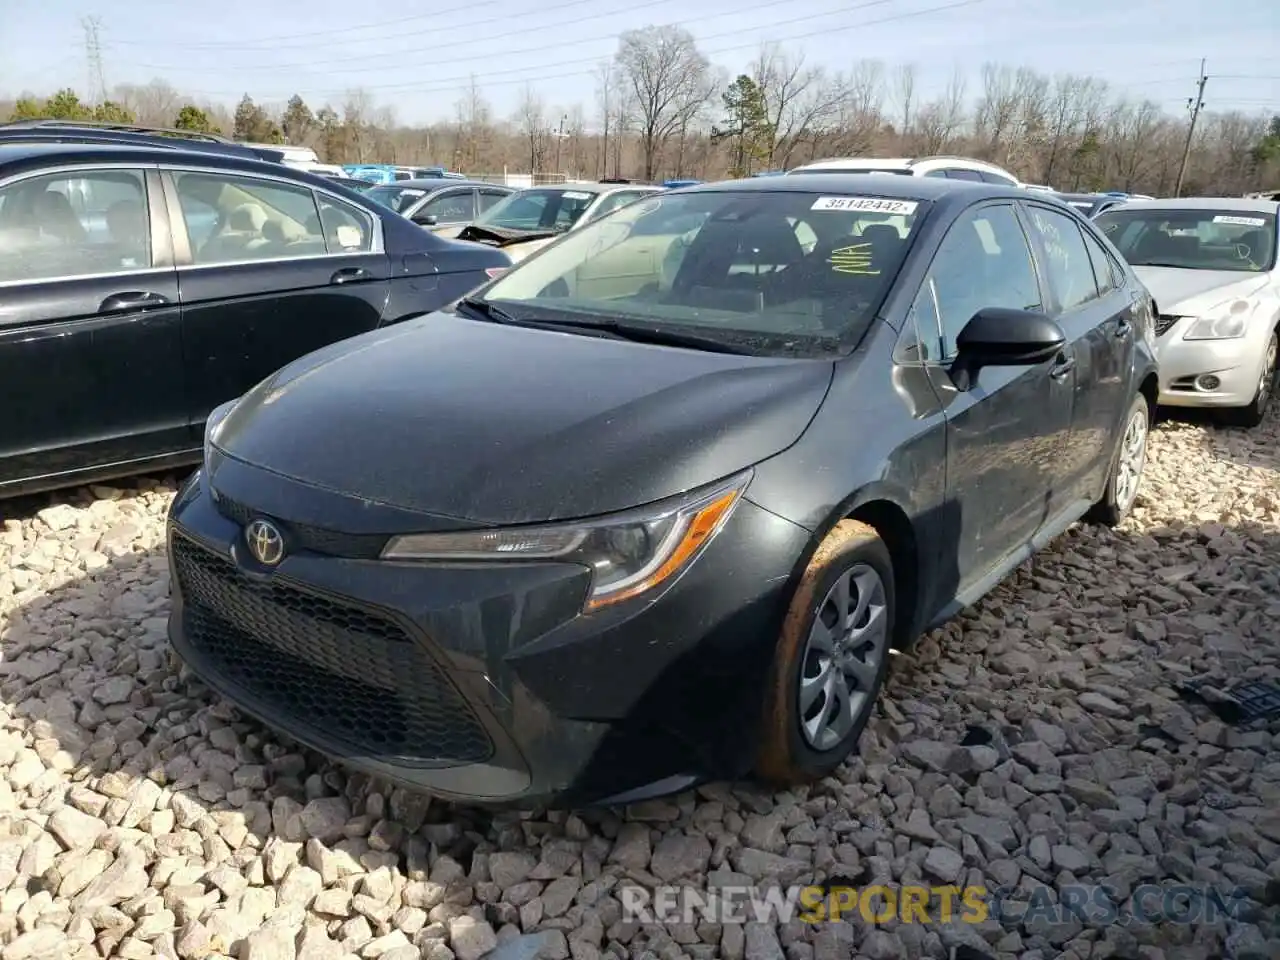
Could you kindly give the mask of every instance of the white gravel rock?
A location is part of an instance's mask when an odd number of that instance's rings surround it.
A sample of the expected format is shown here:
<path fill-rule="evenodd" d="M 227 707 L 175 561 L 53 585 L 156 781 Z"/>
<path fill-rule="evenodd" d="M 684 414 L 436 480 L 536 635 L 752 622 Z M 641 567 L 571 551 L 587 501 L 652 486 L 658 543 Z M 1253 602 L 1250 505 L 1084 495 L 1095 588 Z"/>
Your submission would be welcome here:
<path fill-rule="evenodd" d="M 1275 906 L 1280 870 L 1280 724 L 1243 730 L 1177 697 L 1181 680 L 1280 676 L 1280 419 L 1250 432 L 1171 421 L 1154 430 L 1147 473 L 1133 517 L 1118 531 L 1076 526 L 983 600 L 900 657 L 857 757 L 827 781 L 785 794 L 721 785 L 627 809 L 515 817 L 456 808 L 349 773 L 245 719 L 187 675 L 173 674 L 164 631 L 168 600 L 162 523 L 175 484 L 145 479 L 7 506 L 0 534 L 0 960 L 167 956 L 190 960 L 479 960 L 494 957 L 819 960 L 945 956 L 962 943 L 1004 958 L 1275 956 L 1280 948 Z M 864 883 L 952 883 L 1006 888 L 1025 901 L 1039 885 L 1108 884 L 1122 901 L 1140 884 L 1204 883 L 1249 891 L 1257 908 L 1227 923 L 1092 929 L 1012 922 L 909 924 L 636 924 L 623 922 L 619 884 L 709 886 L 836 880 Z"/>

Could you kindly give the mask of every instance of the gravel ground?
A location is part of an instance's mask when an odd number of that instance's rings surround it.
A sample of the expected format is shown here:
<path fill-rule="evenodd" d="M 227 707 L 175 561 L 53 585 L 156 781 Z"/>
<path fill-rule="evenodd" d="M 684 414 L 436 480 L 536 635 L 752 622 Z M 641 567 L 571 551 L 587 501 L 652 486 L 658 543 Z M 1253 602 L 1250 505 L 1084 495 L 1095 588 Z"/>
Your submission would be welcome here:
<path fill-rule="evenodd" d="M 477 960 L 487 955 L 587 959 L 605 957 L 825 960 L 945 957 L 964 943 L 997 957 L 1280 958 L 1280 722 L 1252 730 L 1227 726 L 1175 696 L 1174 683 L 1197 675 L 1275 677 L 1280 670 L 1280 417 L 1254 432 L 1220 431 L 1179 421 L 1157 428 L 1138 509 L 1122 531 L 1075 528 L 965 616 L 924 638 L 912 657 L 897 657 L 889 689 L 855 759 L 836 777 L 794 795 L 719 785 L 635 808 L 533 817 L 488 814 L 442 805 L 347 774 L 244 719 L 168 666 L 162 522 L 174 485 L 153 480 L 79 491 L 4 514 L 0 559 L 0 960 L 122 957 Z M 950 882 L 1016 887 L 1025 902 L 1037 886 L 1108 883 L 1122 902 L 1142 882 L 1244 887 L 1254 900 L 1233 919 L 1195 924 L 902 923 L 637 925 L 620 922 L 620 885 L 687 882 L 699 888 L 745 882 L 747 877 L 792 883 L 840 877 L 905 884 Z"/>

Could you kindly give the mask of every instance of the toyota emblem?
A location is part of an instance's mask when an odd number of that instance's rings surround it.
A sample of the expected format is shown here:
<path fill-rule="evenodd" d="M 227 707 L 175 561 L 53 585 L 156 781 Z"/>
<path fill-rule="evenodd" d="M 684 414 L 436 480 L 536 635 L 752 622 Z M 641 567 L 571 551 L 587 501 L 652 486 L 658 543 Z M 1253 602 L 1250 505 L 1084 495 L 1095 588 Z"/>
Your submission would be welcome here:
<path fill-rule="evenodd" d="M 275 566 L 281 562 L 284 556 L 285 548 L 283 535 L 274 525 L 265 520 L 259 519 L 249 524 L 245 531 L 245 541 L 253 557 L 263 566 Z"/>

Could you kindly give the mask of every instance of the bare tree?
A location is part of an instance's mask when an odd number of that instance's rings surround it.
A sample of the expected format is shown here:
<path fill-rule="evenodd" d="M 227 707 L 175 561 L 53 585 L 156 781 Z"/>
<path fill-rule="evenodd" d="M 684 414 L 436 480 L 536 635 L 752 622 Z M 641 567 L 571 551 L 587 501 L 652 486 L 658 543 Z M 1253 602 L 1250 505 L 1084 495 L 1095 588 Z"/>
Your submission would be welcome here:
<path fill-rule="evenodd" d="M 171 126 L 178 111 L 185 99 L 165 80 L 157 78 L 144 85 L 122 84 L 115 87 L 111 94 L 111 99 L 132 111 L 140 124 L 158 126 Z"/>
<path fill-rule="evenodd" d="M 983 65 L 981 73 L 982 91 L 977 104 L 975 119 L 975 134 L 983 143 L 981 152 L 986 158 L 995 160 L 1006 145 L 1006 141 L 1013 133 L 1019 105 L 1019 96 L 1016 71 L 1011 67 L 988 63 Z"/>
<path fill-rule="evenodd" d="M 492 110 L 479 85 L 474 73 L 455 104 L 456 129 L 454 165 L 465 165 L 473 169 L 479 162 L 481 146 L 488 137 L 492 121 Z"/>
<path fill-rule="evenodd" d="M 616 60 L 635 98 L 645 179 L 653 179 L 664 148 L 672 136 L 688 126 L 692 110 L 697 103 L 704 102 L 708 92 L 709 62 L 698 49 L 691 33 L 676 26 L 660 26 L 628 31 L 621 35 Z"/>
<path fill-rule="evenodd" d="M 346 132 L 346 138 L 351 147 L 357 163 L 364 163 L 372 156 L 373 144 L 373 126 L 371 122 L 373 110 L 373 102 L 369 92 L 361 88 L 354 88 L 345 94 L 342 110 L 342 124 Z"/>
<path fill-rule="evenodd" d="M 538 95 L 531 85 L 526 84 L 514 117 L 517 128 L 527 145 L 531 174 L 545 169 L 549 133 L 547 121 L 545 101 Z"/>
<path fill-rule="evenodd" d="M 915 126 L 920 152 L 933 155 L 945 152 L 951 143 L 964 133 L 967 82 L 963 73 L 957 68 L 943 94 L 918 110 Z"/>
<path fill-rule="evenodd" d="M 914 115 L 916 83 L 916 66 L 912 64 L 902 64 L 893 74 L 893 92 L 901 121 L 899 131 L 902 138 L 909 142 L 912 136 Z"/>

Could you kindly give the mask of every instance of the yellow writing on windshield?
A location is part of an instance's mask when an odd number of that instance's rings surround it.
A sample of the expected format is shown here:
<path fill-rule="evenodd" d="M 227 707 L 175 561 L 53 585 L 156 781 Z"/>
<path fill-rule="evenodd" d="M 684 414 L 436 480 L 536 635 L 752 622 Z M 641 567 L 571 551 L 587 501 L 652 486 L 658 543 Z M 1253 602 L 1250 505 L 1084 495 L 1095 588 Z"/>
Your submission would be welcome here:
<path fill-rule="evenodd" d="M 831 265 L 834 272 L 846 274 L 875 276 L 880 274 L 880 270 L 873 268 L 872 258 L 873 254 L 872 245 L 869 241 L 834 250 L 828 261 Z"/>

